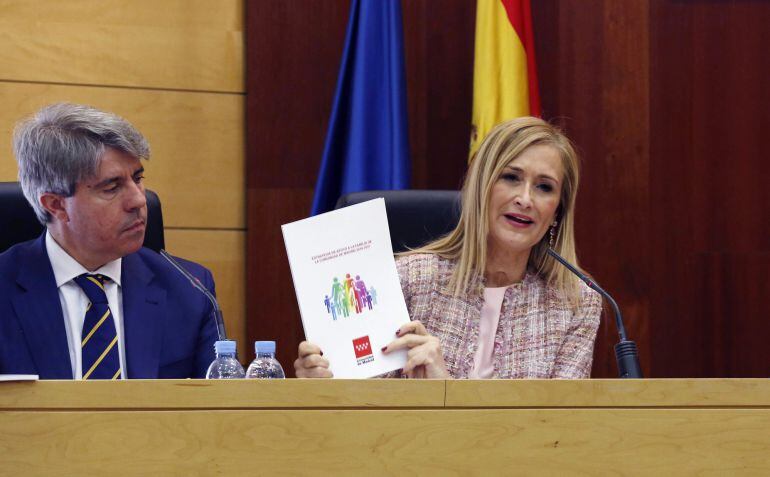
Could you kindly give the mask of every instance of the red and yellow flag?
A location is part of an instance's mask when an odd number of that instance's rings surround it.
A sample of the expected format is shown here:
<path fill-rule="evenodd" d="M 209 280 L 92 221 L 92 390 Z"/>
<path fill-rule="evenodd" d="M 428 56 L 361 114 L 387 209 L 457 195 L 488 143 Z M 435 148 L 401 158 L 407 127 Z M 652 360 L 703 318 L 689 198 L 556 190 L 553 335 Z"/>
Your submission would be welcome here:
<path fill-rule="evenodd" d="M 528 115 L 540 116 L 540 104 L 537 82 L 533 31 L 529 0 L 477 0 L 474 75 L 473 111 L 472 116 L 471 157 L 476 151 L 480 143 L 493 126 L 505 120 Z"/>

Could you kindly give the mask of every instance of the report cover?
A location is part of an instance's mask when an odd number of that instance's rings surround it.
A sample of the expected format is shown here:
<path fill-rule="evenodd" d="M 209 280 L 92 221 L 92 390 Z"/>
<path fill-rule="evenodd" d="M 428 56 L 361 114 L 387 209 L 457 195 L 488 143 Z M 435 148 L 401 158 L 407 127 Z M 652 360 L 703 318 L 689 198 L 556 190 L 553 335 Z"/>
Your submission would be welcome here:
<path fill-rule="evenodd" d="M 376 199 L 281 226 L 306 338 L 321 347 L 335 378 L 365 378 L 379 375 L 404 367 L 406 360 L 406 350 L 384 355 L 380 349 L 396 338 L 395 331 L 409 319 L 393 256 L 384 199 Z"/>

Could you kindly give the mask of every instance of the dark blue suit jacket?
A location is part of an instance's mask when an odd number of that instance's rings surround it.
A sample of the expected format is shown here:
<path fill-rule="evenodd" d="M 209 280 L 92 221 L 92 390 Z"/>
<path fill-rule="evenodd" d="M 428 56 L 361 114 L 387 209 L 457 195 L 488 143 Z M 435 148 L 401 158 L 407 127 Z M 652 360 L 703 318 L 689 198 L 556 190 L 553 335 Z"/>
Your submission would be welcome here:
<path fill-rule="evenodd" d="M 159 254 L 143 247 L 137 252 L 123 257 L 121 281 L 126 367 L 127 377 L 137 379 L 204 377 L 208 366 L 214 358 L 213 346 L 217 334 L 210 302 Z M 14 246 L 0 255 L 0 374 L 38 374 L 41 379 L 73 379 L 63 315 L 53 272 L 46 250 L 44 233 L 40 238 Z M 182 260 L 184 266 L 213 292 L 214 285 L 211 273 L 201 265 Z"/>

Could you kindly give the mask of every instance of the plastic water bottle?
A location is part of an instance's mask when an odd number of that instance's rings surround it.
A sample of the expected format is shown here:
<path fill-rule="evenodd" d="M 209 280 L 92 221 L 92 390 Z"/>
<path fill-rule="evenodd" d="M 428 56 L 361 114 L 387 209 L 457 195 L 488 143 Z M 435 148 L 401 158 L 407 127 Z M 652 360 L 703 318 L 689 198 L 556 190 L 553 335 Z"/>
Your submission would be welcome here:
<path fill-rule="evenodd" d="M 236 342 L 231 340 L 224 340 L 222 341 L 216 341 L 214 346 L 215 348 L 216 358 L 209 367 L 206 375 L 206 379 L 240 379 L 245 377 L 245 373 L 243 368 L 236 358 Z"/>
<path fill-rule="evenodd" d="M 275 350 L 276 348 L 275 341 L 255 341 L 255 349 L 256 357 L 249 367 L 246 373 L 246 377 L 252 379 L 285 379 L 285 374 L 280 364 L 275 358 Z"/>

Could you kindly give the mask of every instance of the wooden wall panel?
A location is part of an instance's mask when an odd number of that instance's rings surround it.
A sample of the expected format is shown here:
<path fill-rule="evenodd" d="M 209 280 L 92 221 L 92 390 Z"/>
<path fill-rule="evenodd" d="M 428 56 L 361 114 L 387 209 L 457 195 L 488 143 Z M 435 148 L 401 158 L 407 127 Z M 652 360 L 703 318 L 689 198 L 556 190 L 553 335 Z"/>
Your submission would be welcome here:
<path fill-rule="evenodd" d="M 692 360 L 700 365 L 700 371 L 704 376 L 767 377 L 770 372 L 767 356 L 768 330 L 766 320 L 770 313 L 770 304 L 767 299 L 770 294 L 770 252 L 739 252 L 721 253 L 713 252 L 695 254 L 695 266 L 692 270 L 693 287 L 696 298 L 689 320 L 698 320 L 695 326 L 703 331 L 699 341 L 703 343 L 703 351 L 698 353 L 684 346 L 686 340 L 676 337 L 670 340 L 675 360 L 688 362 Z M 678 369 L 671 366 L 672 372 Z"/>
<path fill-rule="evenodd" d="M 0 79 L 21 81 L 116 85 L 122 86 L 236 92 L 243 92 L 243 61 L 242 0 L 227 0 L 214 3 L 204 0 L 187 1 L 177 0 L 127 2 L 119 0 L 76 0 L 64 2 L 53 0 L 31 2 L 2 0 L 0 4 L 0 49 L 3 53 L 3 67 L 0 71 Z"/>
<path fill-rule="evenodd" d="M 39 0 L 32 2 L 25 0 L 0 0 L 0 4 L 6 20 L 15 19 L 17 24 L 34 23 L 35 18 L 43 22 L 77 26 L 89 22 L 120 26 L 142 26 L 180 29 L 189 28 L 201 28 L 230 31 L 243 31 L 243 3 L 238 0 L 219 0 L 215 9 L 208 0 L 132 0 L 129 4 L 123 0 L 71 0 L 67 2 L 58 2 L 54 0 Z"/>
<path fill-rule="evenodd" d="M 347 21 L 348 1 L 322 0 L 311 2 L 300 0 L 270 0 L 247 3 L 247 71 L 247 104 L 248 154 L 254 164 L 247 171 L 249 188 L 314 188 L 329 119 L 345 35 Z"/>
<path fill-rule="evenodd" d="M 164 222 L 167 227 L 245 228 L 243 95 L 134 89 L 0 82 L 0 103 L 4 105 L 0 114 L 0 179 L 15 180 L 17 172 L 11 144 L 11 131 L 19 120 L 32 114 L 46 104 L 63 101 L 83 103 L 121 115 L 133 124 L 145 135 L 151 146 L 151 158 L 146 165 L 148 186 L 159 193 L 163 204 Z"/>
<path fill-rule="evenodd" d="M 431 0 L 412 0 L 402 2 L 403 11 L 406 79 L 407 83 L 409 136 L 412 165 L 412 187 L 418 189 L 460 189 L 467 166 L 471 126 L 475 25 L 475 2 L 463 0 L 446 0 L 441 2 L 441 16 L 436 15 L 436 2 Z"/>
<path fill-rule="evenodd" d="M 651 222 L 653 245 L 651 304 L 656 319 L 652 337 L 657 344 L 653 365 L 661 376 L 769 376 L 770 368 L 766 343 L 770 337 L 769 309 L 767 301 L 767 258 L 770 251 L 770 199 L 765 191 L 770 180 L 770 163 L 766 159 L 765 133 L 770 127 L 770 94 L 767 87 L 767 45 L 770 41 L 770 4 L 763 2 L 674 2 L 653 0 L 651 11 L 651 148 L 650 152 Z"/>
<path fill-rule="evenodd" d="M 191 230 L 165 229 L 166 249 L 172 254 L 201 264 L 211 270 L 216 282 L 217 297 L 224 316 L 228 338 L 237 340 L 239 360 L 246 363 L 253 359 L 253 348 L 245 341 L 245 259 L 245 231 L 235 231 L 195 229 Z"/>

